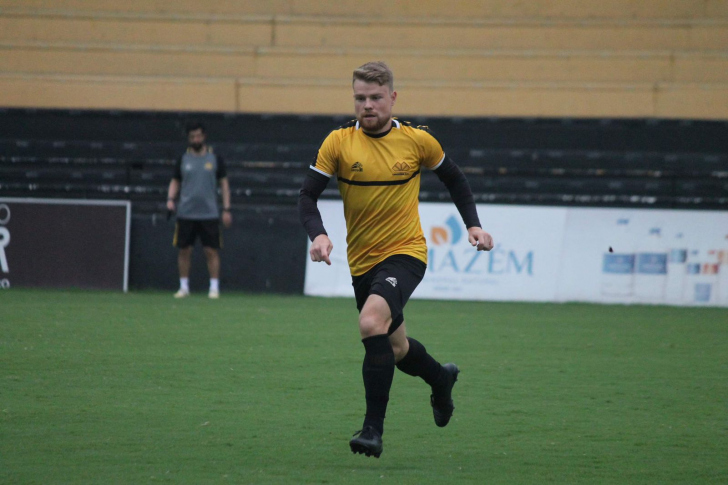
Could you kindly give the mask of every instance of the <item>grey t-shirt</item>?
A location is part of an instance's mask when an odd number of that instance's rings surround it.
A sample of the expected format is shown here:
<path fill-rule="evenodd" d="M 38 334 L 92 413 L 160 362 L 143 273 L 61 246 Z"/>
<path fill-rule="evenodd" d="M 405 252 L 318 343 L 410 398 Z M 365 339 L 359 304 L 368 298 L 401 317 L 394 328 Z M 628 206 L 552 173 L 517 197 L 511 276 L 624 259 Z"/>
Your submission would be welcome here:
<path fill-rule="evenodd" d="M 176 166 L 174 178 L 181 181 L 180 197 L 177 209 L 177 217 L 181 219 L 202 220 L 208 220 L 219 219 L 219 210 L 217 200 L 217 192 L 218 180 L 227 176 L 223 158 L 212 153 L 212 149 L 208 146 L 206 155 L 198 156 L 189 150 L 179 159 Z"/>

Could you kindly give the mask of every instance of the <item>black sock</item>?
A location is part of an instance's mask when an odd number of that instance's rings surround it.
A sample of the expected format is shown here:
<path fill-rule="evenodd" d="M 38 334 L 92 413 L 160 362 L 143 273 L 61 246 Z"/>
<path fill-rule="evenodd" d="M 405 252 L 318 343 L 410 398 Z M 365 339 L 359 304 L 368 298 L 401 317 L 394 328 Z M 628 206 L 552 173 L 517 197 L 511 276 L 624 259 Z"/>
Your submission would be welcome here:
<path fill-rule="evenodd" d="M 393 349 L 386 333 L 362 339 L 366 351 L 363 364 L 362 371 L 366 397 L 366 412 L 364 426 L 371 426 L 378 430 L 380 434 L 383 433 L 383 422 L 385 415 L 394 373 L 395 362 Z"/>
<path fill-rule="evenodd" d="M 441 366 L 433 357 L 428 354 L 425 347 L 418 341 L 408 336 L 409 346 L 408 354 L 397 363 L 397 368 L 408 375 L 420 377 L 428 384 L 432 387 L 435 388 L 441 385 L 444 377 Z"/>

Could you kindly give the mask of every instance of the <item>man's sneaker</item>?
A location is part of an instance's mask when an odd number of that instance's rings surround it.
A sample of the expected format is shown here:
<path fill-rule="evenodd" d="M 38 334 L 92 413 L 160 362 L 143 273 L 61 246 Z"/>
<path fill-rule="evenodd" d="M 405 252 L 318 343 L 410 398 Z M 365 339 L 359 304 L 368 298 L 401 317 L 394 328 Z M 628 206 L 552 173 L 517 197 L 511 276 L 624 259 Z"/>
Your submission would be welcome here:
<path fill-rule="evenodd" d="M 383 444 L 381 435 L 377 430 L 370 426 L 366 426 L 361 430 L 356 432 L 350 442 L 350 447 L 353 454 L 365 454 L 367 457 L 372 456 L 379 458 L 383 450 Z"/>
<path fill-rule="evenodd" d="M 219 299 L 220 295 L 218 290 L 209 290 L 208 297 L 211 299 Z"/>
<path fill-rule="evenodd" d="M 447 373 L 447 380 L 445 386 L 437 390 L 433 389 L 433 393 L 431 396 L 431 402 L 435 422 L 438 427 L 445 427 L 449 422 L 454 410 L 454 407 L 451 393 L 454 385 L 457 380 L 460 371 L 454 363 L 449 363 L 442 366 L 442 370 Z"/>
<path fill-rule="evenodd" d="M 190 294 L 188 290 L 180 289 L 174 294 L 174 298 L 184 298 L 189 296 Z"/>

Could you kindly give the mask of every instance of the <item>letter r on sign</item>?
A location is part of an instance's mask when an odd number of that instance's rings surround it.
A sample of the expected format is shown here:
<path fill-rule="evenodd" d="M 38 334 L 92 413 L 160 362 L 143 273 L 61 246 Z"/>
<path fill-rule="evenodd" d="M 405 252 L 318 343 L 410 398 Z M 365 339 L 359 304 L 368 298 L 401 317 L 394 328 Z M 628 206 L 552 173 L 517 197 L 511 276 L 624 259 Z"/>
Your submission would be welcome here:
<path fill-rule="evenodd" d="M 10 241 L 10 233 L 8 229 L 4 227 L 0 227 L 0 270 L 5 273 L 9 273 L 8 264 L 5 251 L 5 247 L 7 247 Z"/>

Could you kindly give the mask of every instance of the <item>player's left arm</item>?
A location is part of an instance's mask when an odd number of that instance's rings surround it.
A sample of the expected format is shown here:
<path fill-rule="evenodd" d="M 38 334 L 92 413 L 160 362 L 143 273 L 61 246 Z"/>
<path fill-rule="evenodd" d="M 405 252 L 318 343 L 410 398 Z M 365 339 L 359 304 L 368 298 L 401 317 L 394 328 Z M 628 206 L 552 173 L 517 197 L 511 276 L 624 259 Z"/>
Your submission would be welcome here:
<path fill-rule="evenodd" d="M 220 188 L 222 199 L 222 221 L 225 227 L 228 228 L 232 226 L 231 203 L 231 194 L 229 182 L 224 161 L 221 157 L 217 156 L 217 172 L 216 174 Z"/>
<path fill-rule="evenodd" d="M 490 251 L 493 247 L 493 239 L 491 235 L 483 229 L 480 223 L 471 189 L 466 177 L 460 168 L 448 157 L 444 156 L 442 163 L 433 171 L 447 188 L 468 230 L 468 241 L 479 250 Z"/>
<path fill-rule="evenodd" d="M 423 164 L 432 169 L 439 179 L 447 188 L 468 230 L 468 241 L 479 250 L 489 251 L 494 247 L 492 235 L 482 229 L 471 189 L 466 177 L 462 171 L 444 152 L 440 144 L 427 129 L 422 137 L 422 144 Z"/>

